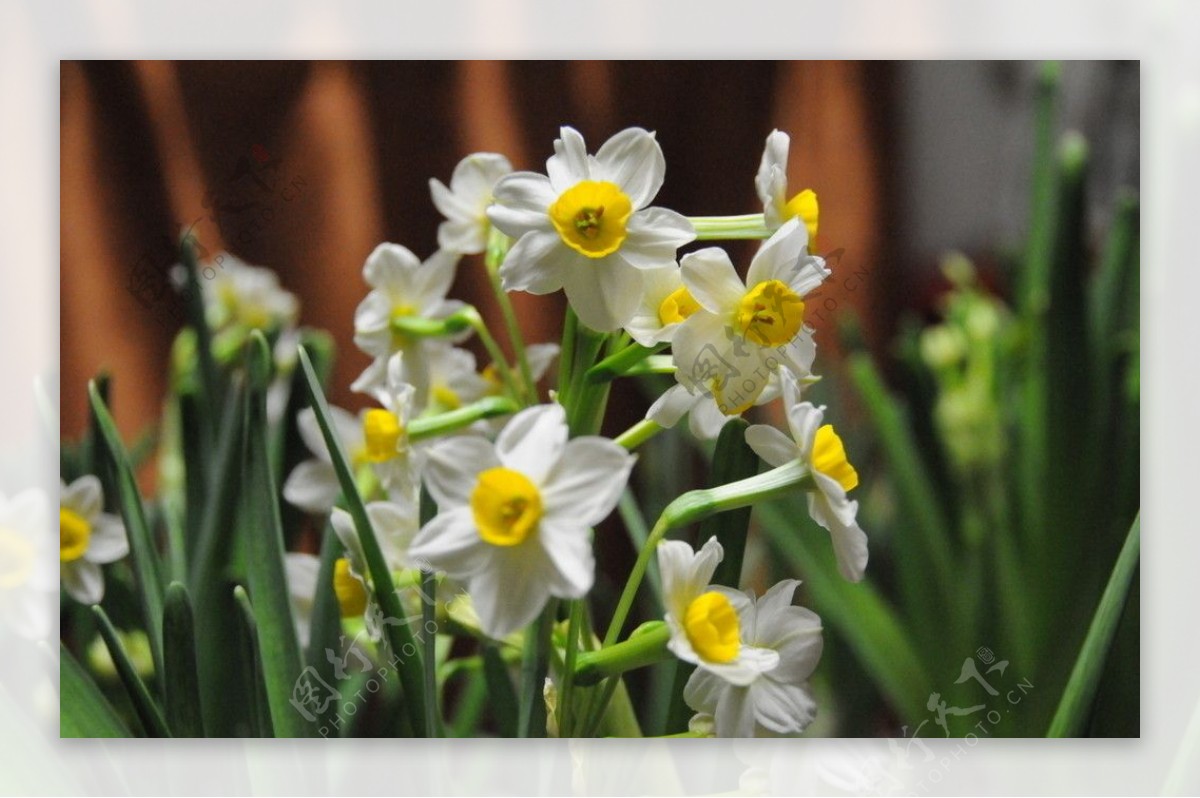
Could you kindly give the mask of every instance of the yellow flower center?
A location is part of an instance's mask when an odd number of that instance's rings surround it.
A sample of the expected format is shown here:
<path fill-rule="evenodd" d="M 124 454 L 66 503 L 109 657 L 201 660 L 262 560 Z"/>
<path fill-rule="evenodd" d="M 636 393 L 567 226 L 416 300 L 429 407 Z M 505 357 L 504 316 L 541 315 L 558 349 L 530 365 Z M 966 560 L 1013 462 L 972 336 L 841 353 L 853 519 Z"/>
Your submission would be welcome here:
<path fill-rule="evenodd" d="M 699 310 L 700 306 L 685 286 L 681 286 L 667 296 L 660 304 L 658 312 L 660 323 L 665 326 L 669 324 L 682 322 Z"/>
<path fill-rule="evenodd" d="M 737 329 L 741 331 L 746 339 L 761 346 L 780 346 L 792 340 L 802 327 L 804 316 L 805 304 L 800 296 L 779 280 L 770 280 L 758 284 L 748 291 L 738 303 L 735 319 Z"/>
<path fill-rule="evenodd" d="M 686 611 L 683 624 L 689 641 L 698 655 L 707 662 L 724 663 L 732 661 L 737 655 L 740 645 L 740 626 L 736 612 L 727 598 L 719 592 L 711 591 L 699 596 L 690 603 Z"/>
<path fill-rule="evenodd" d="M 815 436 L 812 452 L 812 468 L 838 482 L 846 492 L 858 486 L 859 479 L 856 471 L 848 461 L 843 442 L 831 425 L 826 424 L 819 428 Z"/>
<path fill-rule="evenodd" d="M 481 377 L 488 383 L 488 387 L 487 391 L 488 395 L 501 395 L 505 389 L 497 368 L 494 364 L 490 364 L 481 371 Z"/>
<path fill-rule="evenodd" d="M 68 508 L 60 507 L 60 562 L 69 562 L 79 559 L 86 551 L 90 542 L 91 526 L 88 521 L 76 512 Z"/>
<path fill-rule="evenodd" d="M 34 547 L 26 538 L 7 528 L 0 528 L 0 589 L 16 588 L 24 584 L 32 571 L 35 555 Z"/>
<path fill-rule="evenodd" d="M 810 189 L 805 189 L 790 199 L 786 204 L 783 210 L 783 222 L 798 216 L 806 226 L 808 234 L 810 251 L 815 248 L 818 229 L 819 213 L 819 206 L 816 193 Z"/>
<path fill-rule="evenodd" d="M 580 182 L 560 195 L 548 209 L 550 218 L 563 241 L 574 250 L 590 258 L 600 258 L 611 254 L 618 249 L 626 237 L 626 224 L 633 210 L 630 198 L 611 182 L 586 180 Z"/>
<path fill-rule="evenodd" d="M 352 573 L 349 561 L 345 558 L 340 558 L 335 561 L 333 579 L 333 586 L 342 617 L 358 617 L 363 615 L 366 609 L 368 597 L 362 580 Z"/>
<path fill-rule="evenodd" d="M 536 526 L 542 514 L 542 501 L 537 487 L 525 476 L 517 471 L 502 467 L 495 467 L 481 472 L 470 498 L 470 503 L 476 525 L 483 540 L 496 546 L 513 546 L 521 543 Z"/>
<path fill-rule="evenodd" d="M 722 380 L 719 376 L 713 379 L 712 386 L 713 397 L 716 401 L 719 410 L 728 417 L 739 416 L 747 411 L 752 405 L 757 395 L 749 396 L 742 394 L 727 396 L 725 392 L 727 381 Z M 731 401 L 737 401 L 737 399 L 745 399 L 739 405 L 730 406 Z"/>
<path fill-rule="evenodd" d="M 365 458 L 368 462 L 377 463 L 385 462 L 397 456 L 399 442 L 404 432 L 404 428 L 397 415 L 387 410 L 376 408 L 367 411 L 363 417 L 363 430 L 365 442 Z"/>
<path fill-rule="evenodd" d="M 438 384 L 433 387 L 432 394 L 433 401 L 438 405 L 445 410 L 452 410 L 460 408 L 462 404 L 461 400 L 457 393 L 449 387 L 443 384 Z"/>

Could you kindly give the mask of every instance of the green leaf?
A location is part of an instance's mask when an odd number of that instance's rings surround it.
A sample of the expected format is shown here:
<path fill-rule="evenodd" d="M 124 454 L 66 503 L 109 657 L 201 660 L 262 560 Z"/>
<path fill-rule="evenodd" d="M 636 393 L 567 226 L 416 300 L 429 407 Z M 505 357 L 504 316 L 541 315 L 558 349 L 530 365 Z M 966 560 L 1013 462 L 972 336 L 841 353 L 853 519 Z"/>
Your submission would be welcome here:
<path fill-rule="evenodd" d="M 788 570 L 800 574 L 822 621 L 839 634 L 854 652 L 879 689 L 906 723 L 926 716 L 925 700 L 935 687 L 913 645 L 912 637 L 892 608 L 869 581 L 850 583 L 838 574 L 835 558 L 827 540 L 812 541 L 828 534 L 811 522 L 796 524 L 796 517 L 807 519 L 807 513 L 796 501 L 756 505 L 765 536 L 784 561 Z"/>
<path fill-rule="evenodd" d="M 1084 642 L 1047 734 L 1048 737 L 1078 737 L 1087 721 L 1097 689 L 1129 591 L 1140 556 L 1140 513 L 1131 526 L 1108 583 L 1102 595 Z"/>
<path fill-rule="evenodd" d="M 402 688 L 409 710 L 408 715 L 417 736 L 425 736 L 423 665 L 389 568 L 379 545 L 340 441 L 334 431 L 328 405 L 307 352 L 300 346 L 299 358 L 310 400 L 328 450 L 366 559 L 375 598 L 388 621 L 385 625 L 385 635 L 393 654 L 401 660 L 398 669 Z"/>
<path fill-rule="evenodd" d="M 241 644 L 247 655 L 246 661 L 250 670 L 243 675 L 247 683 L 245 694 L 249 697 L 251 713 L 252 737 L 269 738 L 275 735 L 262 658 L 262 652 L 254 609 L 250 599 L 244 588 L 239 585 L 233 588 L 233 598 L 237 609 L 235 625 L 240 634 Z"/>
<path fill-rule="evenodd" d="M 556 612 L 557 600 L 552 598 L 533 625 L 526 630 L 525 643 L 521 667 L 521 690 L 517 736 L 523 738 L 546 737 L 546 709 L 543 692 L 548 665 L 551 633 Z"/>
<path fill-rule="evenodd" d="M 644 347 L 638 344 L 633 344 L 606 358 L 588 369 L 585 374 L 585 382 L 594 384 L 612 381 L 626 373 L 650 356 L 665 349 L 668 344 L 664 343 L 652 348 Z"/>
<path fill-rule="evenodd" d="M 327 683 L 332 684 L 336 680 L 333 664 L 326 655 L 327 650 L 339 651 L 342 628 L 340 608 L 333 586 L 333 577 L 336 560 L 342 556 L 342 546 L 331 524 L 327 523 L 322 538 L 316 589 L 311 610 L 309 644 L 305 660 L 308 667 L 316 671 L 317 675 Z"/>
<path fill-rule="evenodd" d="M 133 736 L 115 710 L 103 695 L 92 679 L 64 645 L 60 641 L 60 738 L 125 738 Z"/>
<path fill-rule="evenodd" d="M 102 607 L 94 604 L 91 609 L 98 623 L 99 631 L 107 647 L 118 674 L 125 687 L 137 715 L 147 735 L 153 737 L 167 737 L 171 736 L 160 709 L 151 696 L 145 684 L 137 672 L 122 644 L 116 630 Z"/>
<path fill-rule="evenodd" d="M 207 448 L 215 438 L 216 412 L 223 392 L 219 374 L 212 350 L 213 337 L 207 321 L 194 240 L 189 233 L 180 240 L 180 252 L 186 275 L 183 296 L 189 324 L 196 334 L 196 352 L 200 375 L 198 419 L 202 433 L 202 445 Z"/>
<path fill-rule="evenodd" d="M 164 611 L 164 675 L 163 684 L 167 722 L 175 737 L 205 737 L 201 710 L 192 607 L 186 588 L 179 582 L 172 582 L 167 589 Z"/>
<path fill-rule="evenodd" d="M 275 734 L 285 737 L 307 736 L 311 729 L 290 703 L 295 684 L 303 669 L 290 606 L 284 563 L 284 547 L 276 486 L 271 470 L 267 435 L 266 392 L 271 376 L 271 354 L 265 339 L 257 329 L 250 335 L 247 354 L 248 387 L 244 426 L 245 513 L 251 524 L 246 544 L 249 591 L 254 601 L 256 629 L 266 694 Z"/>
<path fill-rule="evenodd" d="M 725 554 L 713 575 L 712 583 L 736 588 L 740 585 L 745 547 L 752 508 L 749 506 L 709 517 L 699 525 L 697 545 L 702 546 L 710 537 L 716 537 Z M 747 421 L 739 417 L 728 420 L 718 436 L 710 469 L 709 486 L 713 488 L 755 476 L 759 469 L 759 456 L 745 443 L 745 432 L 749 425 Z"/>
<path fill-rule="evenodd" d="M 161 625 L 163 601 L 163 587 L 160 575 L 158 557 L 134 474 L 128 460 L 119 433 L 94 381 L 90 381 L 88 387 L 90 404 L 108 459 L 112 466 L 118 489 L 119 506 L 127 534 L 142 607 L 143 619 L 154 657 L 157 673 L 162 671 L 162 653 Z"/>
<path fill-rule="evenodd" d="M 487 688 L 490 711 L 497 723 L 500 737 L 513 738 L 517 736 L 519 711 L 516 693 L 509 674 L 508 665 L 503 659 L 497 646 L 489 642 L 480 641 L 483 664 L 483 671 Z"/>

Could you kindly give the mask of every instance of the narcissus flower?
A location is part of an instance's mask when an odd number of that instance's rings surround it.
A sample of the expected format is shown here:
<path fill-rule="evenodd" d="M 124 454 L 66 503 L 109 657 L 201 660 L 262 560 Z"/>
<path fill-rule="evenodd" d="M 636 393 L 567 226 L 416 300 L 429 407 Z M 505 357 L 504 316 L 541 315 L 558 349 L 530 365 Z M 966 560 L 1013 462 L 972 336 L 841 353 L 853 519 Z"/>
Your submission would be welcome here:
<path fill-rule="evenodd" d="M 490 224 L 486 212 L 493 200 L 493 190 L 500 179 L 512 172 L 511 164 L 504 156 L 493 153 L 474 153 L 461 160 L 453 172 L 449 188 L 436 178 L 429 181 L 433 203 L 446 219 L 438 228 L 438 246 L 444 250 L 464 254 L 477 254 L 485 251 Z"/>
<path fill-rule="evenodd" d="M 368 392 L 385 379 L 388 357 L 397 352 L 403 352 L 408 381 L 423 395 L 428 389 L 428 340 L 414 339 L 394 329 L 392 321 L 406 316 L 437 320 L 445 318 L 465 306 L 463 302 L 444 298 L 454 281 L 459 255 L 440 249 L 423 263 L 408 249 L 394 243 L 379 244 L 367 259 L 362 274 L 372 289 L 358 307 L 355 314 L 355 345 L 376 360 L 353 385 L 355 391 Z"/>
<path fill-rule="evenodd" d="M 118 517 L 103 511 L 103 495 L 100 481 L 94 476 L 86 475 L 68 485 L 60 482 L 60 576 L 62 586 L 68 594 L 81 603 L 96 604 L 102 600 L 104 593 L 104 580 L 101 565 L 119 560 L 129 553 L 129 544 L 123 524 Z"/>
<path fill-rule="evenodd" d="M 594 156 L 588 154 L 583 137 L 571 127 L 563 127 L 553 155 L 547 162 L 547 175 L 519 171 L 504 178 L 495 187 L 495 202 L 487 211 L 493 225 L 516 240 L 500 271 L 504 288 L 544 295 L 562 288 L 582 323 L 598 331 L 614 331 L 632 318 L 643 292 L 642 270 L 674 266 L 676 250 L 696 237 L 694 229 L 684 216 L 669 210 L 648 206 L 662 185 L 666 162 L 653 134 L 639 128 L 628 128 L 609 139 Z"/>
<path fill-rule="evenodd" d="M 773 652 L 779 661 L 775 667 L 760 673 L 748 684 L 735 684 L 711 669 L 697 668 L 684 688 L 684 701 L 700 714 L 696 720 L 710 720 L 718 737 L 776 736 L 802 732 L 815 718 L 816 705 L 807 682 L 819 662 L 823 646 L 821 621 L 811 610 L 792 605 L 793 594 L 800 581 L 789 579 L 778 583 L 759 599 L 728 588 L 716 588 L 735 613 L 739 630 L 747 646 L 758 651 Z"/>
<path fill-rule="evenodd" d="M 765 224 L 769 230 L 775 230 L 790 219 L 799 218 L 807 228 L 810 249 L 815 248 L 818 230 L 819 210 L 817 195 L 812 189 L 806 189 L 788 198 L 787 166 L 790 137 L 785 133 L 775 129 L 768 137 L 755 181 L 756 190 L 763 204 Z"/>
<path fill-rule="evenodd" d="M 813 290 L 831 273 L 822 259 L 806 253 L 807 232 L 795 219 L 782 226 L 754 255 L 744 285 L 724 250 L 710 247 L 684 256 L 681 262 L 682 283 L 701 308 L 690 314 L 675 333 L 672 345 L 677 380 L 695 393 L 711 393 L 724 415 L 737 415 L 755 403 L 777 369 L 785 368 L 800 376 L 808 375 L 815 352 L 811 329 L 806 327 L 804 295 Z"/>
<path fill-rule="evenodd" d="M 769 425 L 753 425 L 746 430 L 746 442 L 763 460 L 773 466 L 780 466 L 797 459 L 809 466 L 815 486 L 808 494 L 809 513 L 814 520 L 830 532 L 840 572 L 847 580 L 861 581 L 868 559 L 868 538 L 856 521 L 858 503 L 848 498 L 847 493 L 858 485 L 858 474 L 848 460 L 842 440 L 831 425 L 822 424 L 824 409 L 799 401 L 800 387 L 794 379 L 785 377 L 783 384 L 784 407 L 792 437 Z"/>
<path fill-rule="evenodd" d="M 0 624 L 29 639 L 46 639 L 52 631 L 58 588 L 52 557 L 47 549 L 50 543 L 48 520 L 49 503 L 43 491 L 30 489 L 9 498 L 0 493 Z"/>
<path fill-rule="evenodd" d="M 220 252 L 211 260 L 199 264 L 199 279 L 207 320 L 213 329 L 221 333 L 231 327 L 266 330 L 295 325 L 299 313 L 299 302 L 295 295 L 281 287 L 277 273 L 268 268 L 249 265 L 230 253 Z M 186 280 L 183 265 L 176 265 L 171 272 L 171 280 L 180 288 Z"/>
<path fill-rule="evenodd" d="M 283 485 L 282 494 L 288 502 L 310 513 L 325 514 L 332 509 L 340 492 L 340 485 L 314 411 L 306 407 L 297 414 L 296 422 L 301 438 L 315 457 L 301 462 L 292 471 Z M 366 448 L 363 424 L 350 413 L 342 408 L 331 406 L 329 410 L 331 424 L 343 450 L 352 461 L 362 461 Z"/>
<path fill-rule="evenodd" d="M 407 428 L 413 414 L 413 397 L 416 390 L 407 380 L 410 373 L 406 367 L 403 355 L 398 353 L 389 358 L 386 379 L 383 384 L 375 387 L 370 393 L 383 407 L 363 410 L 361 414 L 364 449 L 355 456 L 371 463 L 383 486 L 391 492 L 395 492 L 407 498 L 415 497 L 419 486 L 419 452 L 409 444 Z"/>
<path fill-rule="evenodd" d="M 560 405 L 542 405 L 519 412 L 503 429 L 494 444 L 481 436 L 458 436 L 432 445 L 423 477 L 438 506 L 439 514 L 421 529 L 408 552 L 412 558 L 426 560 L 466 587 L 484 632 L 498 639 L 533 622 L 550 597 L 579 598 L 586 594 L 595 579 L 590 529 L 612 512 L 636 459 L 613 441 L 589 435 L 569 440 L 564 412 Z"/>
<path fill-rule="evenodd" d="M 723 550 L 716 538 L 710 538 L 698 553 L 683 541 L 665 541 L 659 544 L 657 553 L 662 582 L 667 624 L 671 634 L 668 648 L 679 658 L 698 666 L 733 684 L 744 686 L 750 684 L 762 673 L 778 666 L 780 657 L 776 652 L 748 645 L 742 631 L 742 625 L 730 595 L 738 592 L 709 584 L 717 566 L 723 557 Z"/>
<path fill-rule="evenodd" d="M 475 356 L 468 350 L 454 346 L 447 341 L 432 341 L 429 350 L 429 393 L 426 397 L 414 396 L 414 411 L 418 414 L 427 410 L 438 413 L 454 410 L 476 401 L 489 393 L 493 384 L 478 372 Z"/>
<path fill-rule="evenodd" d="M 702 440 L 711 440 L 716 438 L 727 421 L 732 417 L 739 416 L 751 406 L 761 406 L 779 397 L 778 376 L 770 375 L 767 386 L 749 406 L 731 406 L 713 393 L 711 388 L 704 392 L 692 391 L 680 383 L 671 387 L 650 406 L 645 417 L 666 428 L 674 428 L 684 415 L 688 416 L 689 429 L 696 438 Z"/>
<path fill-rule="evenodd" d="M 641 301 L 631 320 L 625 326 L 626 331 L 642 346 L 651 347 L 661 343 L 669 343 L 680 325 L 701 307 L 683 284 L 680 269 L 674 265 L 663 269 L 643 271 L 644 287 Z"/>

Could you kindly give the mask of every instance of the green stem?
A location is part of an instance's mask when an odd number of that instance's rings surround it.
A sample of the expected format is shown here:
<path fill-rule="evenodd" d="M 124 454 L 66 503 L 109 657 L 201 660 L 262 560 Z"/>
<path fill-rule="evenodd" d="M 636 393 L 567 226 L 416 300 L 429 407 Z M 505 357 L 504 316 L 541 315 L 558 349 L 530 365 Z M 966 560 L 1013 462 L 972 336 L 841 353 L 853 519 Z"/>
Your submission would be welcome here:
<path fill-rule="evenodd" d="M 536 384 L 528 362 L 525 344 L 515 312 L 508 294 L 503 288 L 499 271 L 513 240 L 495 228 L 490 227 L 485 258 L 485 268 L 502 314 L 510 342 L 521 374 L 523 385 L 525 390 L 521 397 L 526 406 L 536 404 L 538 400 Z"/>
<path fill-rule="evenodd" d="M 711 217 L 688 217 L 696 231 L 698 240 L 764 239 L 770 237 L 772 231 L 767 228 L 762 213 L 737 216 Z"/>
<path fill-rule="evenodd" d="M 581 653 L 573 669 L 575 681 L 579 686 L 590 686 L 605 678 L 617 676 L 627 671 L 661 662 L 671 656 L 667 647 L 671 632 L 664 621 L 650 621 L 634 631 L 626 641 L 595 651 Z M 567 674 L 572 674 L 572 669 L 568 665 Z"/>
<path fill-rule="evenodd" d="M 543 696 L 543 687 L 547 672 L 551 632 L 558 602 L 552 598 L 537 621 L 527 630 L 521 670 L 522 692 L 517 736 L 524 738 L 546 736 L 545 702 Z"/>
<path fill-rule="evenodd" d="M 614 442 L 630 451 L 632 451 L 662 431 L 663 427 L 649 419 L 643 419 L 615 438 Z"/>
<path fill-rule="evenodd" d="M 652 355 L 663 350 L 668 344 L 664 343 L 652 348 L 648 348 L 637 344 L 626 347 L 607 357 L 587 370 L 584 380 L 589 383 L 596 383 L 607 382 L 626 374 L 634 367 Z"/>
<path fill-rule="evenodd" d="M 407 430 L 409 441 L 414 442 L 438 436 L 464 428 L 481 419 L 514 413 L 519 409 L 514 400 L 504 396 L 490 396 L 468 405 L 447 412 L 415 419 L 409 423 Z"/>
<path fill-rule="evenodd" d="M 571 713 L 579 646 L 579 634 L 583 619 L 583 603 L 579 598 L 569 601 L 569 616 L 565 646 L 563 675 L 558 705 L 558 727 L 560 737 L 569 738 L 571 734 L 571 725 L 573 718 Z"/>

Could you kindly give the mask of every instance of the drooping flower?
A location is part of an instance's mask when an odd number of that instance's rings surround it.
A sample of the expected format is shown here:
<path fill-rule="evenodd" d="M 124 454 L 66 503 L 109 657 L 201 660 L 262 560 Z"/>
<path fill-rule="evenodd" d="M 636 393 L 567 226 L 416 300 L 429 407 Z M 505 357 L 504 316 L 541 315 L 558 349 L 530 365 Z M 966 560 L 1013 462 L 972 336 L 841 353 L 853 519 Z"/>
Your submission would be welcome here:
<path fill-rule="evenodd" d="M 800 386 L 793 378 L 785 376 L 782 387 L 790 437 L 774 427 L 766 425 L 753 425 L 746 430 L 746 442 L 763 460 L 773 466 L 780 466 L 797 459 L 809 466 L 815 486 L 807 495 L 810 517 L 830 532 L 840 573 L 850 581 L 861 581 L 868 559 L 868 543 L 866 534 L 859 526 L 856 519 L 858 503 L 848 498 L 847 493 L 858 485 L 858 474 L 847 458 L 843 442 L 831 425 L 823 424 L 824 409 L 799 401 Z"/>
<path fill-rule="evenodd" d="M 748 685 L 762 673 L 778 666 L 780 658 L 776 652 L 748 645 L 742 631 L 738 613 L 728 594 L 738 592 L 709 584 L 716 568 L 723 557 L 723 549 L 714 536 L 697 553 L 683 541 L 662 541 L 657 549 L 666 613 L 665 619 L 671 634 L 667 647 L 678 657 L 737 685 Z"/>
<path fill-rule="evenodd" d="M 129 544 L 122 521 L 117 516 L 104 512 L 101 482 L 95 476 L 85 475 L 68 485 L 60 482 L 60 575 L 62 587 L 77 601 L 87 604 L 98 604 L 104 597 L 104 580 L 101 565 L 114 562 L 129 553 Z"/>
<path fill-rule="evenodd" d="M 411 337 L 394 329 L 393 321 L 400 318 L 413 317 L 436 320 L 445 318 L 464 307 L 464 302 L 445 298 L 454 280 L 459 256 L 446 250 L 439 250 L 423 263 L 408 249 L 397 244 L 385 243 L 379 245 L 367 259 L 362 274 L 372 289 L 356 309 L 354 342 L 360 349 L 376 359 L 353 385 L 355 391 L 370 392 L 386 379 L 388 359 L 396 352 L 403 352 L 407 379 L 422 396 L 428 391 L 428 339 Z"/>
<path fill-rule="evenodd" d="M 711 721 L 717 737 L 775 736 L 801 733 L 812 721 L 816 713 L 816 705 L 807 682 L 818 664 L 823 648 L 821 620 L 810 610 L 792 605 L 793 594 L 800 581 L 789 578 L 777 584 L 759 599 L 728 588 L 715 588 L 732 606 L 742 636 L 747 646 L 777 654 L 778 665 L 762 672 L 746 685 L 735 684 L 710 669 L 696 668 L 683 690 L 685 702 L 700 714 L 696 720 Z"/>
<path fill-rule="evenodd" d="M 0 493 L 0 623 L 27 639 L 45 639 L 52 633 L 58 586 L 49 549 L 48 500 L 41 490 L 29 489 L 9 498 Z"/>
<path fill-rule="evenodd" d="M 444 250 L 462 254 L 477 254 L 485 251 L 490 225 L 486 210 L 493 203 L 493 192 L 497 182 L 513 171 L 510 162 L 502 155 L 491 153 L 474 153 L 461 160 L 455 168 L 448 187 L 437 179 L 430 179 L 429 183 L 433 202 L 439 211 L 447 219 L 438 227 L 438 246 Z"/>
<path fill-rule="evenodd" d="M 672 211 L 648 206 L 662 185 L 666 162 L 653 133 L 631 127 L 610 138 L 594 156 L 588 154 L 583 137 L 571 127 L 563 127 L 547 166 L 547 176 L 523 171 L 506 176 L 495 187 L 495 202 L 487 211 L 493 225 L 517 240 L 500 270 L 504 288 L 544 295 L 562 289 L 581 321 L 591 329 L 608 332 L 623 326 L 633 316 L 643 292 L 642 270 L 673 266 L 677 248 L 695 239 L 694 229 L 685 217 Z"/>
<path fill-rule="evenodd" d="M 755 181 L 756 189 L 764 208 L 764 221 L 769 230 L 775 230 L 794 217 L 801 219 L 807 229 L 810 249 L 815 249 L 818 230 L 819 206 L 816 193 L 810 189 L 806 189 L 788 198 L 787 166 L 790 141 L 788 134 L 775 129 L 767 138 L 759 169 Z"/>
<path fill-rule="evenodd" d="M 613 441 L 589 435 L 569 440 L 563 407 L 555 404 L 531 407 L 514 416 L 493 443 L 481 436 L 457 436 L 432 445 L 423 477 L 438 506 L 439 514 L 421 529 L 408 552 L 412 558 L 425 560 L 465 586 L 472 599 L 483 632 L 498 639 L 531 623 L 552 596 L 576 599 L 586 594 L 594 580 L 594 559 L 589 530 L 612 512 L 636 459 Z"/>
<path fill-rule="evenodd" d="M 682 282 L 700 305 L 675 332 L 672 345 L 677 380 L 695 393 L 711 393 L 724 415 L 738 415 L 753 404 L 767 387 L 773 372 L 782 367 L 801 377 L 808 375 L 815 352 L 811 329 L 805 326 L 805 296 L 831 274 L 821 258 L 806 254 L 806 229 L 795 219 L 782 226 L 755 254 L 743 285 L 725 251 L 710 247 L 684 256 L 681 262 Z"/>

